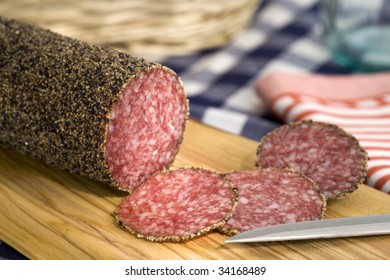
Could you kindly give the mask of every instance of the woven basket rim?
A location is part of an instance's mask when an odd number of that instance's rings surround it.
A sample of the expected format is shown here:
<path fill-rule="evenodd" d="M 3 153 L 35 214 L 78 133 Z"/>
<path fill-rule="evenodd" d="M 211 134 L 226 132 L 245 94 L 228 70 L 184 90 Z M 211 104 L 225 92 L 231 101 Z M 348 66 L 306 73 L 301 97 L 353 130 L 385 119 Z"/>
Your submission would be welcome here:
<path fill-rule="evenodd" d="M 0 9 L 4 15 L 42 26 L 62 34 L 95 44 L 112 46 L 123 49 L 131 53 L 158 54 L 164 55 L 177 54 L 187 54 L 210 48 L 223 46 L 229 42 L 248 25 L 261 0 L 211 0 L 162 0 L 158 1 L 138 0 L 44 0 L 40 1 L 26 0 L 0 1 Z"/>

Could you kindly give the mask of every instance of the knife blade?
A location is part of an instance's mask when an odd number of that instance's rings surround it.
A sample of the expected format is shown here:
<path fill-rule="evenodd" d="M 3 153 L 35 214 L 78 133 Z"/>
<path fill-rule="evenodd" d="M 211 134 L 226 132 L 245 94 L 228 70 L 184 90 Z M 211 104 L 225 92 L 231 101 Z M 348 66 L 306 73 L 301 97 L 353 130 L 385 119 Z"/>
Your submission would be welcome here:
<path fill-rule="evenodd" d="M 354 217 L 327 219 L 284 224 L 259 228 L 240 233 L 225 240 L 226 243 L 241 242 L 258 242 L 281 241 L 296 240 L 325 238 L 348 237 L 375 235 L 381 235 L 390 234 L 390 214 L 379 214 L 381 215 L 358 216 Z"/>

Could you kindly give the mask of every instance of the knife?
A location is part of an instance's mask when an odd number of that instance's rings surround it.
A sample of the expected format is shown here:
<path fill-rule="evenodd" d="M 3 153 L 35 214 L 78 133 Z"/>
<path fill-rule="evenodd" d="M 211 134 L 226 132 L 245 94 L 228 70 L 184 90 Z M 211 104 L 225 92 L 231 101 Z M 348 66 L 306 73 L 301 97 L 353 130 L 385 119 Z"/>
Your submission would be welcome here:
<path fill-rule="evenodd" d="M 390 214 L 379 214 L 381 215 L 360 216 L 344 218 L 325 219 L 321 220 L 300 222 L 264 227 L 251 230 L 238 234 L 225 240 L 226 243 L 241 242 L 258 242 L 281 241 L 295 240 L 312 239 L 327 238 L 346 237 L 390 234 Z"/>

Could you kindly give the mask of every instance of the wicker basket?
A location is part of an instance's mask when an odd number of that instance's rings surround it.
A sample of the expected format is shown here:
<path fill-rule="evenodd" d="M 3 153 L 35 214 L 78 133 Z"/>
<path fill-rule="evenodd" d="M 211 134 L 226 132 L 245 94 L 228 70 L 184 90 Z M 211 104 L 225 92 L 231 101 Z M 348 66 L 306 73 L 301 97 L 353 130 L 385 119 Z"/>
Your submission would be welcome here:
<path fill-rule="evenodd" d="M 92 43 L 103 45 L 109 45 L 137 55 L 175 55 L 188 54 L 204 49 L 221 46 L 227 43 L 240 31 L 246 27 L 259 4 L 259 0 L 146 0 L 9 0 L 0 2 L 0 14 L 40 25 L 62 34 Z"/>

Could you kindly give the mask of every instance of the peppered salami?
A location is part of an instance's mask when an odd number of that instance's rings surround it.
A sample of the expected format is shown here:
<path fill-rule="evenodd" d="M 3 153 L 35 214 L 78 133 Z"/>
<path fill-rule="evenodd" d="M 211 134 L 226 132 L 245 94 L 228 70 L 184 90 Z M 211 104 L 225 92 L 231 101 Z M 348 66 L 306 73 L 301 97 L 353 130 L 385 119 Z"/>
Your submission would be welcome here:
<path fill-rule="evenodd" d="M 185 168 L 172 171 L 166 171 L 148 179 L 123 200 L 117 210 L 116 215 L 119 224 L 123 226 L 138 237 L 157 242 L 168 241 L 178 242 L 187 240 L 198 236 L 223 225 L 231 216 L 237 204 L 237 192 L 225 176 L 202 169 L 196 168 Z"/>
<path fill-rule="evenodd" d="M 166 67 L 107 48 L 90 45 L 25 23 L 0 17 L 0 143 L 58 167 L 104 182 L 125 190 L 130 190 L 151 175 L 163 170 L 170 165 L 179 149 L 188 115 L 188 104 L 181 82 L 174 72 Z"/>
<path fill-rule="evenodd" d="M 324 197 L 320 192 L 315 182 L 303 175 L 286 169 L 266 168 L 260 168 L 256 170 L 235 171 L 226 174 L 233 184 L 238 189 L 239 197 L 239 202 L 235 211 L 231 219 L 222 227 L 219 230 L 224 233 L 231 235 L 257 228 L 280 224 L 321 219 L 324 213 L 326 205 L 326 201 Z"/>
<path fill-rule="evenodd" d="M 263 137 L 257 149 L 257 166 L 262 167 L 289 168 L 302 173 L 311 178 L 317 183 L 320 189 L 327 199 L 340 198 L 353 191 L 365 180 L 367 173 L 367 162 L 368 158 L 367 154 L 356 139 L 337 126 L 330 124 L 320 122 L 308 121 L 302 121 L 284 125 Z"/>

